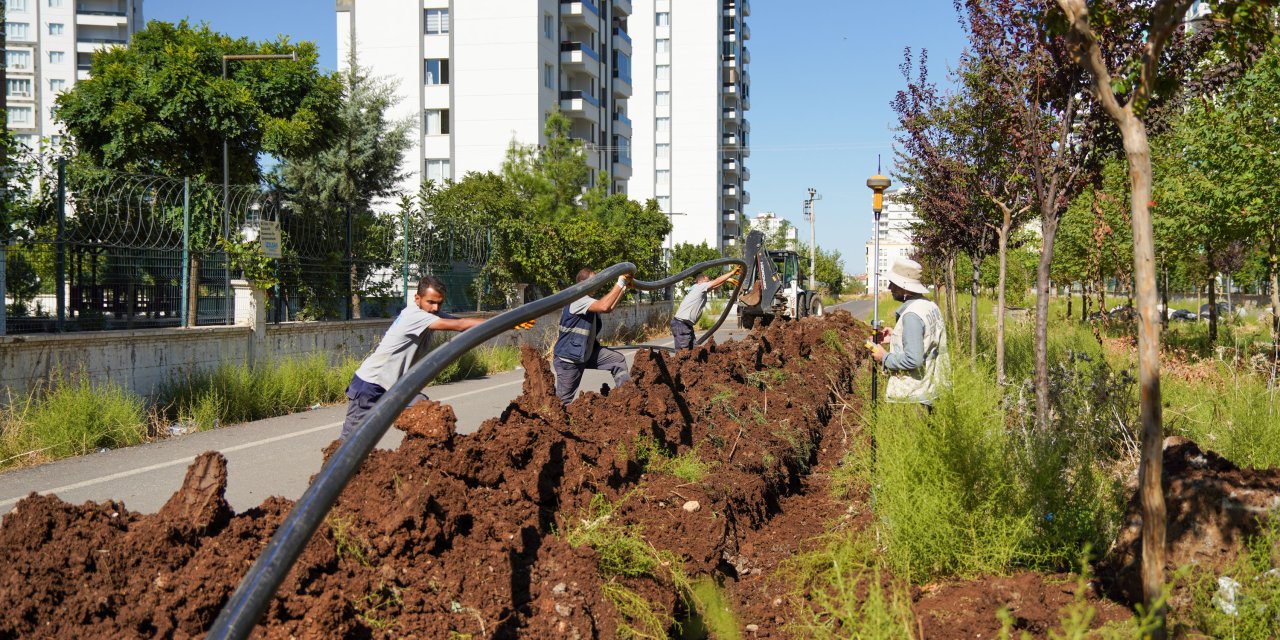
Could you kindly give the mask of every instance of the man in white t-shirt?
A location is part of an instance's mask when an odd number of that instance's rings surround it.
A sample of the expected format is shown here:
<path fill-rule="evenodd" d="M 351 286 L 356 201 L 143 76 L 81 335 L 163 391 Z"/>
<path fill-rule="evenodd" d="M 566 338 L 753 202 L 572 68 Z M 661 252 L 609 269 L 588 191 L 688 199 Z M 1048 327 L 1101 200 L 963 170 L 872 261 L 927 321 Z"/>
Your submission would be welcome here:
<path fill-rule="evenodd" d="M 693 285 L 682 300 L 670 323 L 676 351 L 692 349 L 695 337 L 695 327 L 706 306 L 709 292 L 722 285 L 741 272 L 741 267 L 735 267 L 732 271 L 725 273 L 711 281 L 705 273 L 698 274 Z"/>
<path fill-rule="evenodd" d="M 483 322 L 489 318 L 455 318 L 439 311 L 448 290 L 443 282 L 432 276 L 424 276 L 420 281 L 412 304 L 402 311 L 385 334 L 372 354 L 367 357 L 355 373 L 347 390 L 348 408 L 340 436 L 340 440 L 345 440 L 392 385 L 401 378 L 407 370 L 427 353 L 432 331 L 463 331 Z M 420 390 L 411 405 L 428 398 Z M 531 327 L 534 323 L 528 322 L 515 327 L 522 330 Z"/>

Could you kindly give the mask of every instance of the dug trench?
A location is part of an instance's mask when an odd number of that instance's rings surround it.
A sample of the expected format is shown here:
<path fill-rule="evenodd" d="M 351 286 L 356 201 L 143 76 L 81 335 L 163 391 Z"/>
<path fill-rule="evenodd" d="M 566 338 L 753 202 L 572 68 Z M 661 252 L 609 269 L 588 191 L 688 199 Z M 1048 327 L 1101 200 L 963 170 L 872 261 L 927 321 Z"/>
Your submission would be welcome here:
<path fill-rule="evenodd" d="M 456 436 L 452 409 L 432 403 L 409 410 L 396 423 L 408 435 L 397 450 L 375 450 L 342 494 L 269 605 L 256 633 L 263 637 L 611 638 L 630 635 L 663 637 L 691 612 L 683 596 L 692 577 L 711 576 L 729 583 L 769 573 L 774 567 L 757 552 L 815 534 L 822 522 L 792 516 L 785 500 L 808 490 L 815 466 L 841 455 L 831 444 L 834 400 L 851 396 L 862 359 L 854 351 L 870 331 L 845 313 L 828 318 L 775 324 L 739 342 L 707 345 L 678 356 L 642 351 L 632 369 L 633 384 L 586 394 L 565 408 L 556 400 L 549 363 L 530 350 L 523 354 L 527 373 L 522 395 L 472 435 Z M 227 468 L 220 454 L 209 452 L 195 460 L 181 489 L 154 516 L 134 513 L 118 502 L 67 504 L 55 497 L 32 495 L 16 505 L 0 527 L 0 608 L 0 637 L 189 637 L 203 634 L 293 504 L 277 497 L 236 515 L 223 499 Z M 773 616 L 755 623 L 762 637 L 783 630 Z"/>
<path fill-rule="evenodd" d="M 407 434 L 398 450 L 374 450 L 289 573 L 254 632 L 257 637 L 591 638 L 646 637 L 706 633 L 700 614 L 708 583 L 730 622 L 712 637 L 805 637 L 797 623 L 809 596 L 785 575 L 786 560 L 822 541 L 824 532 L 864 529 L 872 517 L 864 495 L 837 499 L 830 489 L 832 473 L 859 438 L 860 381 L 868 367 L 859 346 L 871 331 L 846 313 L 771 325 L 738 342 L 707 345 L 677 356 L 643 351 L 632 368 L 633 384 L 586 394 L 564 408 L 556 399 L 548 362 L 526 350 L 524 393 L 472 436 L 455 435 L 452 409 L 428 402 L 406 411 L 395 424 Z M 236 515 L 225 502 L 226 464 L 212 451 L 196 458 L 181 489 L 153 516 L 132 512 L 119 502 L 67 504 L 52 496 L 32 495 L 18 504 L 0 525 L 0 637 L 190 637 L 203 635 L 293 504 L 279 497 Z M 1024 630 L 1043 633 L 1073 596 L 1071 579 L 1029 574 L 913 589 L 919 634 L 929 637 L 992 637 L 1000 628 L 995 611 L 1009 608 Z M 1125 608 L 1105 602 L 1099 621 L 1128 615 Z"/>

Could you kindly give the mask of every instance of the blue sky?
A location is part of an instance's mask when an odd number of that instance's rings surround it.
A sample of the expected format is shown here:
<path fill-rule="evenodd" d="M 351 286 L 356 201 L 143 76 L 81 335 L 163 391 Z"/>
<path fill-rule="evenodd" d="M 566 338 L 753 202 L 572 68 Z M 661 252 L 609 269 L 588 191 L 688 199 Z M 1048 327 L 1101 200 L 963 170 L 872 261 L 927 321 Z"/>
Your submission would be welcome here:
<path fill-rule="evenodd" d="M 796 223 L 805 239 L 810 233 L 801 211 L 808 187 L 815 187 L 823 199 L 816 203 L 818 245 L 842 252 L 848 273 L 865 273 L 864 246 L 871 233 L 870 194 L 864 180 L 875 172 L 877 154 L 881 154 L 886 175 L 892 170 L 893 113 L 888 104 L 903 83 L 899 68 L 904 48 L 929 49 L 932 76 L 941 82 L 962 51 L 964 38 L 949 0 L 899 0 L 890 3 L 865 0 L 754 0 L 750 17 L 751 85 L 751 154 L 745 163 L 752 175 L 747 187 L 753 201 L 744 208 L 748 217 L 769 210 Z M 144 6 L 147 19 L 204 21 L 217 31 L 258 40 L 285 34 L 293 41 L 312 40 L 320 47 L 322 68 L 336 68 L 336 31 L 333 0 L 222 0 L 215 2 L 188 0 L 148 0 Z"/>

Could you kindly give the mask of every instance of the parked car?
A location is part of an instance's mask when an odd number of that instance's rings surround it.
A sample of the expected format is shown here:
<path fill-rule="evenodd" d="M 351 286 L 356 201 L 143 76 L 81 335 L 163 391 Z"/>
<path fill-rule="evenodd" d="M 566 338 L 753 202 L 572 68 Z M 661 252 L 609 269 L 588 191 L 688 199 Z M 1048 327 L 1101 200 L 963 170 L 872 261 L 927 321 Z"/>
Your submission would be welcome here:
<path fill-rule="evenodd" d="M 1217 301 L 1217 314 L 1219 319 L 1223 319 L 1243 313 L 1243 309 L 1237 307 L 1225 301 Z M 1202 304 L 1200 308 L 1199 319 L 1208 320 L 1210 316 L 1210 304 Z"/>
<path fill-rule="evenodd" d="M 1196 314 L 1188 310 L 1178 309 L 1174 309 L 1169 314 L 1169 319 L 1179 321 L 1191 321 L 1196 320 L 1197 316 Z"/>

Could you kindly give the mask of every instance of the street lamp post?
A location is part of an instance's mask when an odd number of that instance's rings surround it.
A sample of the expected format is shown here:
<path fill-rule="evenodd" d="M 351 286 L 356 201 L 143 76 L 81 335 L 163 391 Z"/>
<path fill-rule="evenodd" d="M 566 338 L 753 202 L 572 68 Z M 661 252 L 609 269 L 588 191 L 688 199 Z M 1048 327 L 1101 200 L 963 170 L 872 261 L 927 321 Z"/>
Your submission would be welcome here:
<path fill-rule="evenodd" d="M 805 216 L 809 221 L 811 229 L 809 282 L 809 291 L 815 291 L 816 253 L 816 216 L 814 202 L 822 199 L 822 195 L 817 193 L 815 188 L 811 187 L 807 189 L 809 196 L 805 201 Z"/>
<path fill-rule="evenodd" d="M 872 279 L 872 287 L 873 329 L 878 331 L 880 327 L 878 316 L 879 270 L 879 251 L 880 221 L 883 208 L 883 193 L 891 184 L 891 179 L 878 173 L 866 180 L 867 186 L 873 190 L 873 204 L 872 208 L 874 216 L 872 264 L 868 265 L 869 269 L 869 274 Z M 873 360 L 872 365 L 872 377 L 871 394 L 873 406 L 877 399 L 878 385 L 875 373 L 875 364 Z"/>
<path fill-rule="evenodd" d="M 223 173 L 222 236 L 225 241 L 230 242 L 229 199 L 229 145 L 227 137 L 224 135 L 222 154 Z M 297 61 L 297 52 L 288 54 L 230 54 L 222 56 L 222 80 L 227 81 L 228 61 L 239 60 L 286 60 Z M 230 266 L 228 261 L 226 269 L 227 276 L 225 284 L 225 308 L 227 324 L 232 324 L 233 312 L 230 278 Z"/>

